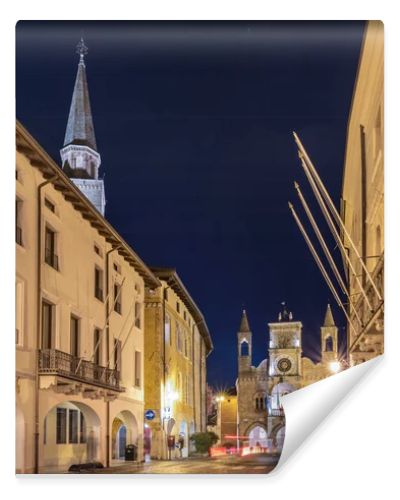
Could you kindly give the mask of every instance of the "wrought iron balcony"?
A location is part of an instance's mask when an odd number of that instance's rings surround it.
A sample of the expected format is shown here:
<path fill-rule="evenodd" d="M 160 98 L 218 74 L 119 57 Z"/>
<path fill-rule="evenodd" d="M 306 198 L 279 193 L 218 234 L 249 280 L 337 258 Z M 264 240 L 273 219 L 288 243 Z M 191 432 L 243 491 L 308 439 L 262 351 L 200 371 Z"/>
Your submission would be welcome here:
<path fill-rule="evenodd" d="M 125 390 L 120 386 L 120 374 L 118 370 L 104 367 L 62 351 L 54 349 L 43 349 L 39 351 L 39 373 L 42 375 L 58 375 L 73 380 L 117 391 L 122 392 Z"/>

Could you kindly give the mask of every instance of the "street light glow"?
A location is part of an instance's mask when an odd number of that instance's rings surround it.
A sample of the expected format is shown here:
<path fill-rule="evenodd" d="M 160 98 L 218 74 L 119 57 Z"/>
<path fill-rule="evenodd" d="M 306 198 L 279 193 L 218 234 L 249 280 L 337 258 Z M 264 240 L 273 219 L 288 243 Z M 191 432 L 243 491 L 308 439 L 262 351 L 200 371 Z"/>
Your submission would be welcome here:
<path fill-rule="evenodd" d="M 341 369 L 341 363 L 338 361 L 331 361 L 329 365 L 330 371 L 333 373 L 338 373 Z"/>

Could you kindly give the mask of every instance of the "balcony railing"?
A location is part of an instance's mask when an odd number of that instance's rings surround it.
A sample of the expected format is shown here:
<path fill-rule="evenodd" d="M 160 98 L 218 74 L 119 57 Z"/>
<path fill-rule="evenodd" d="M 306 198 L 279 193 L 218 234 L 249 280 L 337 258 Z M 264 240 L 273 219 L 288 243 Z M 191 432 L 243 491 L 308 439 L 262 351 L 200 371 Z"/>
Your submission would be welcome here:
<path fill-rule="evenodd" d="M 45 262 L 52 267 L 57 270 L 59 270 L 59 267 L 58 256 L 55 254 L 49 249 L 45 249 Z"/>
<path fill-rule="evenodd" d="M 121 392 L 124 390 L 120 385 L 120 375 L 118 370 L 109 368 L 103 367 L 94 363 L 61 351 L 54 349 L 43 349 L 39 351 L 39 373 L 42 375 L 57 375 L 74 380 L 98 386 L 107 388 Z"/>
<path fill-rule="evenodd" d="M 284 410 L 282 409 L 270 409 L 268 413 L 269 416 L 274 417 L 284 417 Z"/>
<path fill-rule="evenodd" d="M 20 245 L 21 246 L 23 245 L 22 232 L 22 228 L 18 226 L 16 226 L 16 243 Z"/>

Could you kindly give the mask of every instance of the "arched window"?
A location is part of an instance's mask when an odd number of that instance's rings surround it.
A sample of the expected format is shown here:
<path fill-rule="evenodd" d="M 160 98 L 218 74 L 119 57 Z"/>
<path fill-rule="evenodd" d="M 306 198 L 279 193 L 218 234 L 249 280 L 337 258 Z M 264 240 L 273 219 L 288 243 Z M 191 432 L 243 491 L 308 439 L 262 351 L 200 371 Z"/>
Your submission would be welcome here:
<path fill-rule="evenodd" d="M 328 336 L 325 340 L 325 351 L 328 352 L 329 352 L 333 351 L 333 340 L 331 336 Z"/>
<path fill-rule="evenodd" d="M 255 407 L 257 411 L 259 408 L 259 398 L 255 398 Z"/>
<path fill-rule="evenodd" d="M 249 354 L 249 345 L 247 341 L 245 340 L 243 340 L 240 346 L 240 355 L 243 356 L 248 356 Z"/>

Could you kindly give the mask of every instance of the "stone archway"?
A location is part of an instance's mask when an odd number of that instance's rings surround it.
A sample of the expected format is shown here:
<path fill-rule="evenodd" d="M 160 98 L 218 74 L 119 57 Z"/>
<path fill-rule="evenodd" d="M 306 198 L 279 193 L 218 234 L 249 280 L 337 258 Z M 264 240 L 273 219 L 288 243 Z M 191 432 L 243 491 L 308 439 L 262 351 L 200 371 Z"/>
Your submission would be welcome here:
<path fill-rule="evenodd" d="M 114 417 L 112 424 L 112 449 L 112 460 L 125 460 L 125 446 L 132 444 L 138 447 L 138 426 L 136 418 L 130 410 L 123 410 Z"/>
<path fill-rule="evenodd" d="M 258 424 L 252 426 L 248 433 L 248 445 L 251 452 L 261 452 L 268 448 L 268 436 L 266 428 L 262 425 Z"/>
<path fill-rule="evenodd" d="M 282 451 L 283 446 L 285 437 L 285 424 L 281 422 L 281 423 L 277 424 L 272 430 L 270 436 L 273 447 L 276 452 L 281 453 Z"/>
<path fill-rule="evenodd" d="M 100 460 L 100 430 L 101 422 L 96 412 L 89 405 L 76 401 L 68 401 L 70 400 L 58 404 L 49 410 L 43 420 L 42 424 L 43 434 L 42 438 L 43 454 L 43 461 L 42 465 L 45 470 L 68 470 L 69 466 L 73 464 L 95 462 Z"/>

